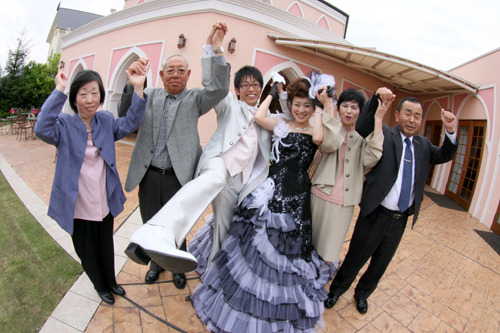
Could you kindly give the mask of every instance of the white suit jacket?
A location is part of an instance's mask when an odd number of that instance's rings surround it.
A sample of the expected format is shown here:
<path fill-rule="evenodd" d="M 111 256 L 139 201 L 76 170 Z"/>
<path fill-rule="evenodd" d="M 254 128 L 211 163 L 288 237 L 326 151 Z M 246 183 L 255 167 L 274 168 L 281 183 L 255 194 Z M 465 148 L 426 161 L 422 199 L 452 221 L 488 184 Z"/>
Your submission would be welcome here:
<path fill-rule="evenodd" d="M 220 155 L 232 147 L 242 136 L 248 127 L 250 116 L 250 112 L 246 104 L 236 99 L 230 91 L 225 98 L 214 107 L 217 115 L 217 128 L 204 149 L 199 161 L 195 174 L 198 175 L 201 170 L 209 159 Z M 250 178 L 246 185 L 240 193 L 239 202 L 266 179 L 269 171 L 269 160 L 271 145 L 271 132 L 264 129 L 259 125 L 255 124 L 257 134 L 259 143 L 259 150 Z"/>

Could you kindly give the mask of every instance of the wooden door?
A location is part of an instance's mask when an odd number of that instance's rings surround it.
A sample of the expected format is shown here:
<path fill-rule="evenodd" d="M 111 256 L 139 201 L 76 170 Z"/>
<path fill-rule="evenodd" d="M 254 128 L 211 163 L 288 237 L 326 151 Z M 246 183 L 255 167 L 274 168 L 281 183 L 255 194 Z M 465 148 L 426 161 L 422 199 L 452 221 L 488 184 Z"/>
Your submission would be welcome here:
<path fill-rule="evenodd" d="M 426 127 L 425 136 L 430 140 L 433 145 L 439 146 L 440 142 L 440 137 L 442 130 L 442 122 L 440 121 L 427 121 L 426 123 Z M 426 185 L 431 183 L 434 170 L 435 166 L 431 165 L 429 169 L 428 174 L 426 181 Z"/>
<path fill-rule="evenodd" d="M 495 232 L 496 234 L 500 235 L 500 203 L 499 203 L 495 217 L 493 223 L 491 227 L 491 230 Z"/>
<path fill-rule="evenodd" d="M 468 210 L 473 196 L 476 183 L 479 173 L 482 154 L 484 144 L 484 140 L 486 121 L 460 121 L 458 133 L 458 146 L 456 154 L 453 161 L 452 169 L 445 194 L 456 202 L 465 209 Z"/>

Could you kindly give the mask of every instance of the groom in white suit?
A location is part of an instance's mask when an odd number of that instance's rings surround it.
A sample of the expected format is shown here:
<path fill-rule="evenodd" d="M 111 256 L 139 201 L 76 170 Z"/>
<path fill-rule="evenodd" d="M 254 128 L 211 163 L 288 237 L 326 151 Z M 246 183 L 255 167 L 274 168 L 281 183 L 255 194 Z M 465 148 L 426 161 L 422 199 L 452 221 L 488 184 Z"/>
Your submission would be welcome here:
<path fill-rule="evenodd" d="M 131 245 L 136 245 L 142 248 L 146 254 L 167 270 L 178 272 L 187 272 L 196 269 L 198 264 L 195 258 L 191 254 L 175 249 L 181 244 L 200 216 L 212 201 L 215 218 L 213 246 L 210 258 L 217 252 L 229 229 L 235 206 L 267 177 L 269 168 L 269 157 L 271 145 L 271 133 L 264 129 L 254 122 L 253 115 L 256 111 L 263 84 L 262 74 L 256 67 L 246 66 L 236 72 L 234 82 L 237 99 L 230 93 L 215 106 L 218 124 L 217 129 L 205 147 L 196 171 L 197 177 L 182 187 L 153 218 L 135 232 L 130 239 Z M 204 49 L 205 57 L 214 51 L 209 39 Z"/>

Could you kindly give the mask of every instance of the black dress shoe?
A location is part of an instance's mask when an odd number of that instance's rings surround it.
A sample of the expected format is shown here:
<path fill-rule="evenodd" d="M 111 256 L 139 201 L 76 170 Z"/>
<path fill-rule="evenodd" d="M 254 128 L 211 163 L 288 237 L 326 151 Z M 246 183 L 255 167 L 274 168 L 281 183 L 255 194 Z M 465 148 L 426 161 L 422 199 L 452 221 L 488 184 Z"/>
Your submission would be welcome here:
<path fill-rule="evenodd" d="M 98 294 L 103 301 L 109 304 L 114 304 L 114 298 L 110 292 L 109 291 L 105 291 L 103 292 L 98 292 Z"/>
<path fill-rule="evenodd" d="M 368 309 L 368 304 L 366 299 L 365 298 L 361 298 L 356 295 L 354 295 L 354 296 L 356 303 L 356 307 L 359 313 L 364 314 L 366 314 Z"/>
<path fill-rule="evenodd" d="M 125 250 L 126 255 L 135 262 L 142 265 L 147 265 L 150 261 L 150 257 L 147 255 L 142 247 L 134 243 L 130 243 Z"/>
<path fill-rule="evenodd" d="M 174 275 L 174 284 L 177 289 L 184 289 L 186 285 L 187 281 L 186 277 L 184 273 L 177 273 L 175 274 Z"/>
<path fill-rule="evenodd" d="M 146 274 L 145 278 L 145 282 L 148 284 L 152 284 L 159 279 L 160 272 L 156 271 L 154 271 L 150 269 Z"/>
<path fill-rule="evenodd" d="M 328 298 L 324 301 L 324 304 L 325 308 L 329 309 L 333 308 L 336 303 L 338 300 L 339 296 L 335 295 L 328 294 Z"/>
<path fill-rule="evenodd" d="M 120 285 L 116 284 L 115 286 L 111 286 L 110 288 L 113 293 L 117 295 L 123 296 L 127 293 L 125 291 Z"/>

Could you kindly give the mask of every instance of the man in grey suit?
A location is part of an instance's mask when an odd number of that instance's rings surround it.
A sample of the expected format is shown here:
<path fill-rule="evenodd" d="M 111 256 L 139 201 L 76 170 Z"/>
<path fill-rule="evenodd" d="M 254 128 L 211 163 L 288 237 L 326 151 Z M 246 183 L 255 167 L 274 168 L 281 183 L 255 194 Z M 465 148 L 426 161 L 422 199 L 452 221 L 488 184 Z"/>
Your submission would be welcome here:
<path fill-rule="evenodd" d="M 215 50 L 215 55 L 203 56 L 202 65 L 205 89 L 195 88 L 188 90 L 186 86 L 191 72 L 187 58 L 181 54 L 170 55 L 162 62 L 160 74 L 164 88 L 146 88 L 145 93 L 149 96 L 144 119 L 141 124 L 126 179 L 125 190 L 129 192 L 139 186 L 139 204 L 143 223 L 149 221 L 170 199 L 179 189 L 194 177 L 196 166 L 202 151 L 197 128 L 198 118 L 210 110 L 227 95 L 229 88 L 230 65 L 225 62 L 221 45 L 227 29 L 225 23 L 216 23 L 208 36 Z M 150 269 L 146 275 L 146 283 L 152 283 L 158 279 L 159 273 L 164 270 L 144 248 L 145 244 L 139 242 L 139 244 L 132 244 L 124 251 L 135 262 L 146 264 L 152 259 Z M 148 59 L 142 58 L 130 66 L 129 71 L 143 73 L 148 63 Z M 186 281 L 184 274 L 174 274 L 174 283 L 177 288 L 184 289 Z M 146 241 L 147 243 L 168 242 L 153 235 L 154 241 Z M 126 96 L 122 96 L 122 103 L 126 103 Z M 187 248 L 180 241 L 181 248 Z M 185 252 L 178 250 L 180 254 Z"/>

